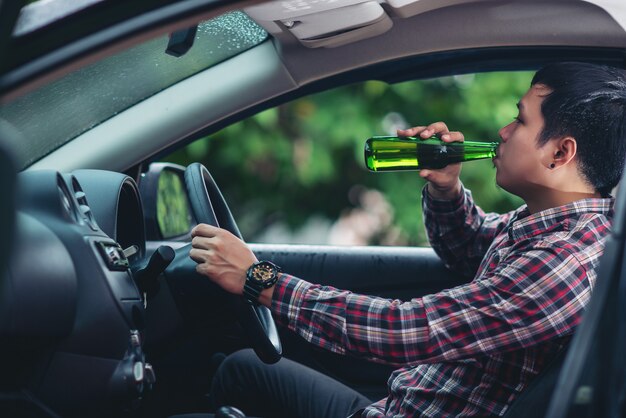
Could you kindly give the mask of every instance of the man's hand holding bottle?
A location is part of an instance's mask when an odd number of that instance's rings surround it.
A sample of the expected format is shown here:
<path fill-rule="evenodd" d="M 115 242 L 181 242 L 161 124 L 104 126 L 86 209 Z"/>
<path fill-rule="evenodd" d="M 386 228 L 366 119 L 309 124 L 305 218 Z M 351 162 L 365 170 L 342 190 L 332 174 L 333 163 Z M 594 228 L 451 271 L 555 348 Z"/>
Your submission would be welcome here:
<path fill-rule="evenodd" d="M 440 169 L 423 169 L 419 171 L 419 175 L 428 181 L 428 192 L 434 199 L 443 200 L 452 200 L 458 196 L 461 192 L 461 184 L 460 179 L 461 163 L 454 163 Z M 443 142 L 464 142 L 464 135 L 460 132 L 456 131 L 450 132 L 445 122 L 436 122 L 426 126 L 419 126 L 397 131 L 397 135 L 401 137 L 418 137 L 423 139 L 427 139 L 437 135 Z"/>

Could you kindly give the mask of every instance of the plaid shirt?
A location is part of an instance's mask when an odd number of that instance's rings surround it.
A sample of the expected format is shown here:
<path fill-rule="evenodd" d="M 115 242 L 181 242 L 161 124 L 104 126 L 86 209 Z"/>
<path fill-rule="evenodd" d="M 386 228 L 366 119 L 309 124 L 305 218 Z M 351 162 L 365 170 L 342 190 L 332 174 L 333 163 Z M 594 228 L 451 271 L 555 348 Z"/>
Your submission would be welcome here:
<path fill-rule="evenodd" d="M 529 383 L 569 341 L 582 316 L 596 278 L 595 270 L 609 229 L 614 199 L 585 199 L 530 215 L 525 206 L 504 215 L 486 214 L 474 204 L 470 192 L 465 189 L 456 201 L 436 201 L 423 192 L 424 216 L 430 243 L 448 267 L 468 277 L 468 284 L 405 302 L 355 294 L 330 287 L 311 284 L 286 274 L 282 275 L 275 288 L 272 309 L 277 320 L 319 347 L 401 367 L 392 373 L 388 381 L 389 396 L 365 408 L 362 417 L 392 417 L 502 416 L 510 404 Z"/>

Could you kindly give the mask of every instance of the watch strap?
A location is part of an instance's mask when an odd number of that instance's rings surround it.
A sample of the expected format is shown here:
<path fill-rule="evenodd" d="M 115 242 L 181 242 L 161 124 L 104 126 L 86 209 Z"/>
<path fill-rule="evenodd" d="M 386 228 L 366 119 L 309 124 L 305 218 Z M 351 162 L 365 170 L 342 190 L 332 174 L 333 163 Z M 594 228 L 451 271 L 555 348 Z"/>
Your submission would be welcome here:
<path fill-rule="evenodd" d="M 254 303 L 258 303 L 259 296 L 263 289 L 262 289 L 257 286 L 252 286 L 250 280 L 246 279 L 245 284 L 244 282 L 243 294 L 245 298 L 249 301 Z"/>

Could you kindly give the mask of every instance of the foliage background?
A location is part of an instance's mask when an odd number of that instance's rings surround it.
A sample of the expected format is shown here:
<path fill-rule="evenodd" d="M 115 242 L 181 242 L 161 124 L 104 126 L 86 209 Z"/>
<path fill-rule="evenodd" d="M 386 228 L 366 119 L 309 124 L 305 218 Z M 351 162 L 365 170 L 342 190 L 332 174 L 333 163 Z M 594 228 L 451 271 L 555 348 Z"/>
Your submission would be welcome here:
<path fill-rule="evenodd" d="M 516 103 L 528 88 L 532 74 L 526 72 L 473 74 L 394 84 L 372 81 L 352 85 L 309 96 L 265 111 L 197 141 L 169 156 L 166 160 L 185 165 L 199 160 L 211 171 L 226 198 L 246 240 L 250 242 L 268 242 L 406 245 L 427 245 L 420 209 L 421 192 L 424 182 L 416 172 L 370 173 L 363 166 L 363 146 L 365 139 L 373 135 L 394 134 L 397 128 L 420 125 L 443 119 L 451 130 L 461 130 L 467 139 L 498 139 L 498 129 L 511 121 L 517 114 Z M 464 164 L 461 177 L 465 185 L 472 190 L 475 200 L 486 211 L 506 212 L 522 204 L 520 199 L 498 188 L 495 183 L 495 170 L 490 160 Z M 332 240 L 328 236 L 352 236 L 346 228 L 359 229 L 362 240 Z M 376 193 L 372 195 L 369 191 L 380 191 L 386 200 L 381 202 Z"/>

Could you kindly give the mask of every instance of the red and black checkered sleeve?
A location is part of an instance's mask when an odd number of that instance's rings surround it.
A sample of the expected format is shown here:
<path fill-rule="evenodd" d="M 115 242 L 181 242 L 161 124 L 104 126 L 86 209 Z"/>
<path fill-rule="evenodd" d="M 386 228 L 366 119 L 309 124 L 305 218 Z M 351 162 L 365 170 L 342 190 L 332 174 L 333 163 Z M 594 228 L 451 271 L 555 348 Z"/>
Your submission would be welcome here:
<path fill-rule="evenodd" d="M 502 262 L 489 276 L 478 278 L 472 282 L 455 288 L 405 302 L 355 294 L 330 287 L 315 285 L 284 274 L 275 289 L 272 309 L 277 320 L 317 346 L 339 353 L 350 353 L 356 356 L 395 365 L 430 362 L 450 361 L 527 347 L 560 336 L 569 335 L 578 323 L 590 294 L 590 288 L 584 266 L 566 250 L 557 248 L 537 248 L 515 253 Z"/>
<path fill-rule="evenodd" d="M 425 225 L 430 244 L 448 268 L 470 278 L 474 277 L 482 260 L 494 239 L 507 225 L 515 212 L 505 214 L 485 213 L 474 202 L 470 191 L 462 187 L 462 192 L 456 199 L 449 201 L 432 199 L 425 186 L 422 192 L 422 202 Z"/>

